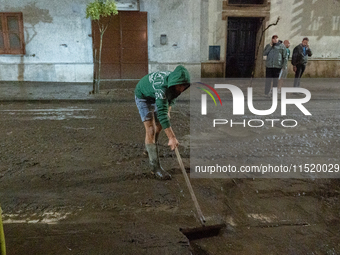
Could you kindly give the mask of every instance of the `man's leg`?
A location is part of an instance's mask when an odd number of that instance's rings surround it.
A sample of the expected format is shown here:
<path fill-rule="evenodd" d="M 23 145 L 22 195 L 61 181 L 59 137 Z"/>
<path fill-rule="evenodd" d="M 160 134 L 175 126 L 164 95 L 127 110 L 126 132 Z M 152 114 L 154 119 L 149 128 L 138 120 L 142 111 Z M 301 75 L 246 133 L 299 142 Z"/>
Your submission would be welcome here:
<path fill-rule="evenodd" d="M 299 79 L 299 75 L 300 69 L 298 69 L 298 65 L 297 64 L 296 68 L 294 82 L 294 87 L 298 87 L 299 81 L 298 83 Z"/>
<path fill-rule="evenodd" d="M 307 65 L 301 65 L 301 71 L 300 78 L 301 78 L 305 70 L 306 66 Z"/>
<path fill-rule="evenodd" d="M 151 120 L 147 120 L 142 123 L 144 123 L 145 131 L 146 131 L 145 136 L 145 144 L 154 144 L 155 142 L 155 132 L 156 130 L 153 119 Z"/>
<path fill-rule="evenodd" d="M 154 108 L 154 112 L 153 116 L 154 118 L 155 134 L 155 143 L 158 144 L 158 138 L 160 133 L 162 129 L 162 127 L 159 121 L 157 116 L 158 110 L 156 104 L 155 104 Z"/>
<path fill-rule="evenodd" d="M 283 83 L 283 79 L 281 79 L 283 78 L 279 79 L 278 84 L 278 93 L 280 93 Z"/>
<path fill-rule="evenodd" d="M 300 69 L 298 83 L 298 87 L 300 87 L 300 81 L 303 74 L 305 70 L 306 66 L 307 65 L 300 65 L 299 68 Z"/>
<path fill-rule="evenodd" d="M 278 83 L 278 79 L 280 74 L 281 69 L 279 68 L 273 68 L 272 72 L 273 78 L 273 87 L 277 87 Z"/>
<path fill-rule="evenodd" d="M 152 103 L 151 103 L 144 99 L 140 99 L 135 97 L 136 104 L 140 114 L 143 123 L 145 128 L 145 147 L 148 153 L 149 160 L 151 168 L 151 171 L 155 174 L 157 178 L 165 180 L 166 179 L 171 179 L 171 176 L 165 171 L 161 167 L 159 163 L 158 151 L 156 144 L 156 134 L 158 131 L 157 138 L 158 140 L 158 135 L 160 131 L 156 126 Z"/>
<path fill-rule="evenodd" d="M 272 75 L 272 68 L 266 68 L 266 74 L 265 89 L 265 95 L 268 95 L 270 91 L 271 87 Z"/>
<path fill-rule="evenodd" d="M 144 121 L 145 131 L 146 129 L 145 145 L 149 158 L 149 162 L 151 166 L 151 170 L 153 174 L 154 173 L 157 178 L 163 180 L 167 180 L 171 179 L 171 175 L 162 168 L 159 161 L 158 148 L 157 143 L 159 134 L 162 128 L 159 123 L 155 124 L 155 119 L 153 118 L 152 120 Z"/>
<path fill-rule="evenodd" d="M 305 69 L 305 65 L 296 65 L 297 70 L 296 70 L 295 74 L 294 87 L 300 87 L 300 79 L 303 74 L 303 73 Z"/>
<path fill-rule="evenodd" d="M 158 144 L 158 141 L 159 135 L 162 129 L 162 127 L 160 123 L 156 121 L 155 126 L 155 143 Z"/>
<path fill-rule="evenodd" d="M 282 70 L 282 74 L 280 71 L 281 76 L 279 76 L 280 78 L 278 82 L 278 93 L 281 93 L 281 89 L 283 85 L 284 81 L 284 79 L 286 79 L 288 74 L 288 70 L 287 68 L 283 68 Z"/>

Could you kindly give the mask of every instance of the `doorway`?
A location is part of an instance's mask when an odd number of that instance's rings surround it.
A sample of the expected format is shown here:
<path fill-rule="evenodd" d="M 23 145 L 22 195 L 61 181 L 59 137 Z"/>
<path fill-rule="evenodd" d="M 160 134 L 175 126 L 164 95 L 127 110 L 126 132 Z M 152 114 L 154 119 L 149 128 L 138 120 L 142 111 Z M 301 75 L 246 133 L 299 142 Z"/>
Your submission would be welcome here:
<path fill-rule="evenodd" d="M 105 33 L 103 38 L 101 74 L 101 79 L 139 79 L 148 74 L 148 48 L 147 39 L 147 12 L 125 11 L 119 11 L 117 15 L 113 16 Z M 92 21 L 92 27 L 93 43 L 94 49 L 99 49 L 100 35 L 97 24 Z M 105 23 L 109 18 L 102 18 Z"/>
<path fill-rule="evenodd" d="M 260 18 L 248 18 L 232 17 L 228 17 L 227 37 L 226 64 L 226 70 L 225 74 L 226 78 L 246 78 L 251 77 L 252 72 L 254 67 L 256 46 L 256 39 L 257 33 L 260 27 L 261 22 Z"/>

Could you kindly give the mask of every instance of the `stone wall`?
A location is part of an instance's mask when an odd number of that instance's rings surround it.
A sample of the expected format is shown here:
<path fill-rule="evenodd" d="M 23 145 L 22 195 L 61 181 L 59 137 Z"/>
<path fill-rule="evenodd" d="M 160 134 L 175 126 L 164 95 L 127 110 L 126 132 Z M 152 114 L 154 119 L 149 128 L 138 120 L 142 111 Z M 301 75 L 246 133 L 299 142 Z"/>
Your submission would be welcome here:
<path fill-rule="evenodd" d="M 179 0 L 166 1 L 146 0 L 140 0 L 140 10 L 148 12 L 148 43 L 149 65 L 149 72 L 161 70 L 168 70 L 172 71 L 179 64 L 183 64 L 190 72 L 192 77 L 200 77 L 201 68 L 200 59 L 200 17 L 201 7 L 198 1 L 190 0 L 185 1 Z M 161 35 L 166 35 L 166 44 L 161 44 L 160 39 Z"/>

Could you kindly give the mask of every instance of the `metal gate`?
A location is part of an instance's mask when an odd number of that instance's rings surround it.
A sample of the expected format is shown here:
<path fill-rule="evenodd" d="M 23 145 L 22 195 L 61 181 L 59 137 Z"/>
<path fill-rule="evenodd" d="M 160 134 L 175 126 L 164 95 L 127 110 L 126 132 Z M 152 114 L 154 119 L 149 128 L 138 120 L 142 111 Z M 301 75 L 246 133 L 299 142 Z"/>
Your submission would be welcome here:
<path fill-rule="evenodd" d="M 102 54 L 101 79 L 139 79 L 148 73 L 148 56 L 147 33 L 147 12 L 121 11 L 117 15 L 113 16 L 105 33 L 104 32 Z M 94 49 L 99 49 L 100 35 L 97 23 L 92 21 L 92 27 L 93 43 Z M 104 22 L 108 21 L 108 18 L 101 18 Z"/>

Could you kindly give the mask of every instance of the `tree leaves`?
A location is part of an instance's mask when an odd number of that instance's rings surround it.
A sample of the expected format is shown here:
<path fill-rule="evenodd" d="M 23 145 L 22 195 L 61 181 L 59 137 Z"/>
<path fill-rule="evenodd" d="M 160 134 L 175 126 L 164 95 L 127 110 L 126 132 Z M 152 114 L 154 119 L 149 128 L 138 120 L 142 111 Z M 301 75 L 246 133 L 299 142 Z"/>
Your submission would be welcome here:
<path fill-rule="evenodd" d="M 95 0 L 95 1 L 88 4 L 87 3 L 86 14 L 86 18 L 90 18 L 93 20 L 99 20 L 101 16 L 102 17 L 105 17 L 118 14 L 118 12 L 116 4 L 114 0 L 109 0 L 103 1 Z"/>

